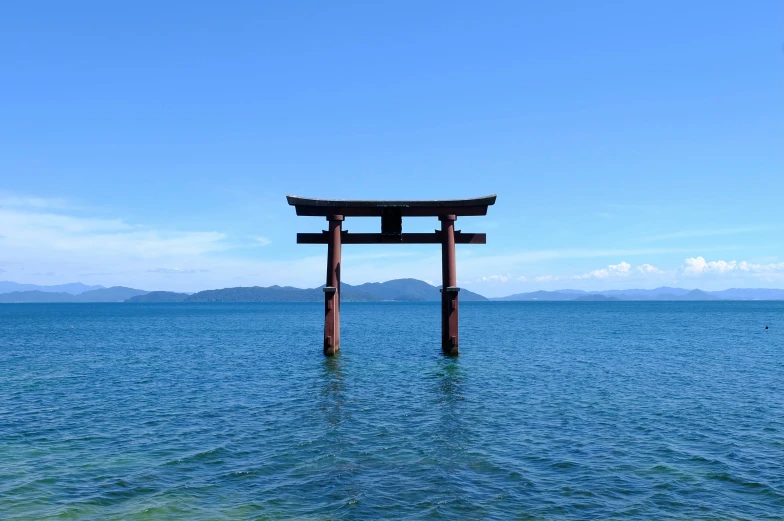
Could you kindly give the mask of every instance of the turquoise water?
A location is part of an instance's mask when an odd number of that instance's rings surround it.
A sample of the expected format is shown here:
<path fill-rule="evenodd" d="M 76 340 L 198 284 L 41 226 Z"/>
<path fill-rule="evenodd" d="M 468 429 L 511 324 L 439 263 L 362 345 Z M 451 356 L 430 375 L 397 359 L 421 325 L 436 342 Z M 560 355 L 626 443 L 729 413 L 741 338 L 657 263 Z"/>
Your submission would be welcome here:
<path fill-rule="evenodd" d="M 439 304 L 343 304 L 342 355 L 328 360 L 321 355 L 322 306 L 313 304 L 75 304 L 0 305 L 0 520 L 82 519 L 91 520 L 165 519 L 200 520 L 241 519 L 782 519 L 784 515 L 784 302 L 587 303 L 465 303 L 461 305 L 461 357 L 452 360 L 439 354 Z"/>

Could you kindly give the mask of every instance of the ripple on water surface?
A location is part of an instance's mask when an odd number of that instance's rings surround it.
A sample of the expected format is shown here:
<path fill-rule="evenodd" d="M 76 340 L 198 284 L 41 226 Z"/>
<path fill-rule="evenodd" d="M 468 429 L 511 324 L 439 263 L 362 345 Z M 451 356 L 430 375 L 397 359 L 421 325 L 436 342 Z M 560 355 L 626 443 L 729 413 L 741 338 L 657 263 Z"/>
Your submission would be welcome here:
<path fill-rule="evenodd" d="M 343 304 L 342 355 L 329 360 L 320 356 L 322 306 L 312 304 L 128 304 L 2 305 L 0 314 L 0 518 L 6 520 L 74 519 L 105 520 L 148 519 L 511 519 L 781 519 L 784 512 L 784 306 L 778 302 L 614 303 L 466 303 L 461 306 L 461 357 L 452 360 L 439 355 L 439 304 Z"/>

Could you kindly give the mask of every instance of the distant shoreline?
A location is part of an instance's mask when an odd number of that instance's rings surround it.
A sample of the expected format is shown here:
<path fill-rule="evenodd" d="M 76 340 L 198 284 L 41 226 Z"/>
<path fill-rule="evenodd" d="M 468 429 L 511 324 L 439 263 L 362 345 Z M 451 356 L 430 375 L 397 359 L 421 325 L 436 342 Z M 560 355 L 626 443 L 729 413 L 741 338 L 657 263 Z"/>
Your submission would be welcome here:
<path fill-rule="evenodd" d="M 608 303 L 613 304 L 636 303 L 666 304 L 671 303 L 710 303 L 775 302 L 784 302 L 784 299 L 725 299 L 703 300 L 622 300 L 618 299 L 606 300 L 523 300 L 488 299 L 483 301 L 471 301 L 464 303 L 469 305 L 482 304 L 494 305 L 517 304 L 598 304 Z M 268 304 L 272 305 L 295 304 L 324 305 L 324 302 L 306 301 L 204 301 L 194 302 L 190 301 L 170 302 L 111 301 L 57 302 L 10 302 L 2 301 L 0 305 L 67 305 L 103 304 L 118 305 L 171 305 L 178 304 L 189 305 L 222 304 Z M 376 300 L 378 301 L 345 301 L 341 304 L 353 305 L 372 304 L 428 304 L 437 305 L 441 303 L 433 301 Z"/>
<path fill-rule="evenodd" d="M 0 282 L 0 303 L 114 303 L 239 302 L 291 303 L 296 302 L 324 302 L 323 287 L 305 289 L 287 286 L 251 287 L 238 287 L 200 291 L 193 294 L 167 291 L 149 291 L 119 286 L 107 288 L 76 283 L 53 286 L 24 285 L 11 282 Z M 718 291 L 708 291 L 669 287 L 661 287 L 653 289 L 639 289 L 588 291 L 569 289 L 520 293 L 503 297 L 488 298 L 462 287 L 459 294 L 460 302 L 490 301 L 557 302 L 601 302 L 630 301 L 636 302 L 657 301 L 671 302 L 686 301 L 784 301 L 784 289 L 754 288 L 734 288 Z M 341 284 L 341 301 L 345 303 L 354 302 L 441 302 L 440 287 L 415 279 L 396 279 L 381 283 L 367 283 L 359 285 Z"/>

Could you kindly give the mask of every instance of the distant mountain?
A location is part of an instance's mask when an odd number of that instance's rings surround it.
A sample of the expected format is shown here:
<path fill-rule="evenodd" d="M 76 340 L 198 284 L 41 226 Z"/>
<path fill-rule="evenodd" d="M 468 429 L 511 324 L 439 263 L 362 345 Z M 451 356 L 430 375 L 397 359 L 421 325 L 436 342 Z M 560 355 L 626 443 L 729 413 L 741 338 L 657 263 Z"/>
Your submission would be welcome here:
<path fill-rule="evenodd" d="M 191 294 L 163 291 L 148 291 L 118 286 L 107 288 L 100 286 L 89 286 L 78 282 L 53 286 L 41 286 L 4 281 L 0 281 L 0 303 L 119 302 L 323 302 L 323 287 L 305 289 L 286 286 L 254 287 L 241 287 L 209 290 Z M 753 289 L 735 288 L 714 292 L 692 289 L 661 287 L 653 289 L 606 290 L 590 292 L 572 289 L 548 291 L 543 290 L 490 299 L 494 301 L 700 301 L 713 300 L 784 300 L 784 289 Z M 435 286 L 420 280 L 407 278 L 391 280 L 383 283 L 367 283 L 355 286 L 343 283 L 341 287 L 341 301 L 346 302 L 371 302 L 392 301 L 405 302 L 428 301 L 441 301 L 440 286 Z M 461 301 L 488 301 L 486 297 L 462 288 L 459 294 Z"/>
<path fill-rule="evenodd" d="M 0 294 L 0 303 L 47 303 L 70 302 L 75 302 L 75 295 L 67 293 L 55 293 L 36 290 L 30 291 L 18 291 L 4 294 Z"/>
<path fill-rule="evenodd" d="M 702 291 L 698 289 L 690 290 L 681 288 L 662 287 L 649 290 L 643 289 L 609 290 L 588 293 L 574 290 L 540 291 L 516 294 L 505 297 L 492 299 L 506 301 L 587 301 L 591 300 L 598 301 L 618 300 L 631 301 L 696 301 L 719 300 L 784 300 L 784 290 L 772 289 L 735 289 L 713 292 Z"/>
<path fill-rule="evenodd" d="M 507 301 L 570 301 L 575 299 L 579 294 L 556 291 L 548 291 L 541 290 L 527 293 L 521 293 L 494 299 L 492 300 Z"/>
<path fill-rule="evenodd" d="M 598 294 L 590 294 L 586 295 L 580 295 L 573 299 L 575 301 L 617 301 L 621 300 L 617 297 Z"/>
<path fill-rule="evenodd" d="M 341 302 L 414 301 L 440 301 L 440 293 L 439 288 L 415 279 L 399 279 L 380 283 L 370 283 L 354 286 L 345 283 L 341 284 Z M 272 287 L 242 287 L 203 291 L 189 296 L 183 301 L 188 302 L 324 302 L 323 287 L 308 289 L 303 289 L 291 287 L 271 286 Z M 485 297 L 461 288 L 460 297 L 461 301 L 472 301 L 487 300 Z"/>
<path fill-rule="evenodd" d="M 46 286 L 31 284 L 24 284 L 8 281 L 0 281 L 0 294 L 15 292 L 35 291 L 51 293 L 66 293 L 74 295 L 80 294 L 92 290 L 104 289 L 104 287 L 99 285 L 90 286 L 79 282 L 56 285 Z"/>
<path fill-rule="evenodd" d="M 341 296 L 350 298 L 356 293 L 374 295 L 376 300 L 397 301 L 441 301 L 440 286 L 433 286 L 421 280 L 408 278 L 404 279 L 396 279 L 381 283 L 367 283 L 356 286 L 341 285 Z M 459 293 L 459 301 L 487 301 L 487 298 L 462 288 Z"/>
<path fill-rule="evenodd" d="M 46 292 L 37 290 L 29 291 L 20 291 L 3 294 L 0 294 L 0 303 L 57 303 L 64 302 L 77 303 L 100 302 L 123 302 L 129 298 L 148 293 L 146 291 L 118 286 L 109 288 L 98 289 L 84 292 L 77 295 L 62 292 L 56 293 Z"/>
<path fill-rule="evenodd" d="M 172 302 L 183 302 L 189 295 L 186 293 L 180 293 L 165 291 L 154 291 L 145 294 L 134 296 L 124 301 L 126 302 L 133 303 L 149 303 Z"/>
<path fill-rule="evenodd" d="M 696 289 L 679 296 L 677 296 L 677 300 L 720 300 L 719 297 L 715 296 L 703 291 Z"/>
<path fill-rule="evenodd" d="M 132 297 L 149 293 L 149 292 L 141 290 L 119 286 L 90 291 L 75 296 L 77 302 L 122 302 Z"/>
<path fill-rule="evenodd" d="M 188 302 L 317 302 L 323 300 L 323 292 L 319 289 L 303 289 L 291 287 L 283 287 L 275 285 L 270 287 L 239 287 L 202 291 L 189 296 L 183 301 Z"/>
<path fill-rule="evenodd" d="M 685 295 L 691 291 L 687 289 L 667 287 L 660 287 L 658 288 L 648 290 L 644 289 L 609 290 L 592 293 L 604 294 L 602 295 L 623 297 L 626 299 L 631 299 L 631 297 L 638 297 L 643 300 L 656 299 L 662 298 L 667 300 L 671 300 L 675 297 L 679 297 Z"/>
<path fill-rule="evenodd" d="M 780 289 L 767 289 L 763 288 L 755 289 L 750 289 L 732 288 L 727 290 L 711 292 L 709 293 L 722 299 L 743 300 L 784 300 L 784 290 Z"/>

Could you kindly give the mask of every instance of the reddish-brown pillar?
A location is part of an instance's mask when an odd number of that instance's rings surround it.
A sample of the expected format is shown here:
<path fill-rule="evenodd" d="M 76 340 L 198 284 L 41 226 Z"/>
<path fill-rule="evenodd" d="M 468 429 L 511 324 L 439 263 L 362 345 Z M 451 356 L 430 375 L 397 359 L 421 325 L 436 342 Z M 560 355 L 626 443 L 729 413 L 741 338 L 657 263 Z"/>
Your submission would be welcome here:
<path fill-rule="evenodd" d="M 454 356 L 458 354 L 458 295 L 459 289 L 456 284 L 456 269 L 454 223 L 456 219 L 456 215 L 444 215 L 439 217 L 441 224 L 442 254 L 442 349 L 445 354 Z"/>
<path fill-rule="evenodd" d="M 325 301 L 324 356 L 334 356 L 340 349 L 340 281 L 341 259 L 341 235 L 343 216 L 339 215 L 326 216 L 329 223 L 326 285 L 324 289 Z"/>

